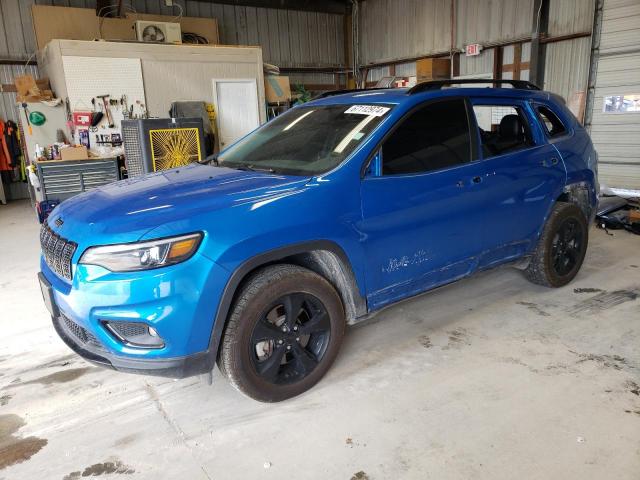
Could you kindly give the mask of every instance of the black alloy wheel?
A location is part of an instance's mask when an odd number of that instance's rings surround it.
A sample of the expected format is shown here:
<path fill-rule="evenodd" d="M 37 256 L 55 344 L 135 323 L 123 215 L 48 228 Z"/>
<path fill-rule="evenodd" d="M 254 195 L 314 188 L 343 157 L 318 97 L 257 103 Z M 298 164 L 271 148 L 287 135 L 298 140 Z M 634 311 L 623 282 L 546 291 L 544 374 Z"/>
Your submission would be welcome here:
<path fill-rule="evenodd" d="M 278 384 L 286 384 L 298 381 L 304 378 L 314 370 L 325 354 L 330 340 L 331 326 L 328 312 L 322 303 L 314 296 L 306 293 L 293 293 L 284 296 L 275 301 L 273 305 L 267 309 L 255 325 L 251 337 L 250 347 L 252 364 L 257 374 L 269 383 Z"/>
<path fill-rule="evenodd" d="M 296 396 L 310 389 L 326 374 L 336 357 L 343 339 L 346 323 L 344 307 L 340 296 L 333 285 L 324 277 L 306 268 L 289 264 L 274 264 L 263 268 L 251 274 L 244 282 L 234 301 L 223 335 L 218 357 L 218 366 L 234 387 L 254 399 L 265 402 L 277 402 Z"/>
<path fill-rule="evenodd" d="M 588 244 L 589 225 L 586 216 L 580 207 L 574 204 L 562 202 L 557 202 L 552 209 L 536 247 L 533 251 L 528 265 L 524 271 L 525 276 L 531 281 L 537 284 L 555 288 L 564 286 L 574 279 L 581 267 L 585 257 Z"/>

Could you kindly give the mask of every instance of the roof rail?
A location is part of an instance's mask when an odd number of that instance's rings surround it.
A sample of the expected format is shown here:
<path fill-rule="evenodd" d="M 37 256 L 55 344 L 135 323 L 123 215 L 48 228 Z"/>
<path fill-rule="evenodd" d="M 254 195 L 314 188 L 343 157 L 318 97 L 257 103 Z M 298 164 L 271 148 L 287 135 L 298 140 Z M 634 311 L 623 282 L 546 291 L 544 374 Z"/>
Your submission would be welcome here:
<path fill-rule="evenodd" d="M 387 88 L 383 88 L 377 87 L 379 88 L 369 88 L 349 89 L 345 89 L 329 91 L 324 92 L 313 98 L 318 99 L 338 95 L 355 92 L 369 91 L 380 90 L 390 90 Z"/>
<path fill-rule="evenodd" d="M 512 85 L 514 89 L 531 90 L 541 90 L 538 86 L 528 81 L 522 80 L 485 79 L 446 79 L 444 80 L 438 80 L 419 83 L 413 87 L 408 92 L 408 94 L 413 94 L 431 90 L 438 90 L 446 86 L 464 84 L 492 84 L 496 85 L 503 84 L 507 84 Z"/>

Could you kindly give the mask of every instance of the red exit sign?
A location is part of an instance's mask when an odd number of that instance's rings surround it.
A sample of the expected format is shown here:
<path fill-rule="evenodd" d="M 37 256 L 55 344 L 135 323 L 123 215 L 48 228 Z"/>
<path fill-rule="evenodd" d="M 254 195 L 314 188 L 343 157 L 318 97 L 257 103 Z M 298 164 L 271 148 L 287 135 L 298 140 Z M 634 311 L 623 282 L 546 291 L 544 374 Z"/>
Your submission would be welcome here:
<path fill-rule="evenodd" d="M 470 44 L 465 47 L 465 52 L 467 56 L 472 56 L 479 55 L 483 47 L 479 44 Z"/>

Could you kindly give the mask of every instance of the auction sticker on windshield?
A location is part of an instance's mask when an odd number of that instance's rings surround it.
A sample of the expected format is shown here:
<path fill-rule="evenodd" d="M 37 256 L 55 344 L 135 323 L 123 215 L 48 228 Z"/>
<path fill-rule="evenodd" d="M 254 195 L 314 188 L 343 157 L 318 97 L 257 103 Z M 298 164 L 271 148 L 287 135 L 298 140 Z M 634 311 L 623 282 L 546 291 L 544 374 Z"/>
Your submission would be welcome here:
<path fill-rule="evenodd" d="M 345 113 L 365 115 L 372 116 L 382 116 L 390 110 L 389 107 L 370 105 L 354 105 L 345 111 Z"/>

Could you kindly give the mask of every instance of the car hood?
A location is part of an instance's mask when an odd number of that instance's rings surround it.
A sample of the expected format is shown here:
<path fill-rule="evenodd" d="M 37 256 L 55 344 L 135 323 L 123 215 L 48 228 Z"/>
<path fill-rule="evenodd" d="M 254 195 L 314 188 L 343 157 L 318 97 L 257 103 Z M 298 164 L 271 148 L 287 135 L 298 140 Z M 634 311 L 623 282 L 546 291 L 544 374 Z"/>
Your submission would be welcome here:
<path fill-rule="evenodd" d="M 192 164 L 182 168 L 164 171 L 120 181 L 78 195 L 60 204 L 49 217 L 49 224 L 59 235 L 79 243 L 105 244 L 137 241 L 147 232 L 162 224 L 196 216 L 200 212 L 207 212 L 240 204 L 259 201 L 304 187 L 309 177 L 289 176 L 247 171 L 197 164 Z"/>

